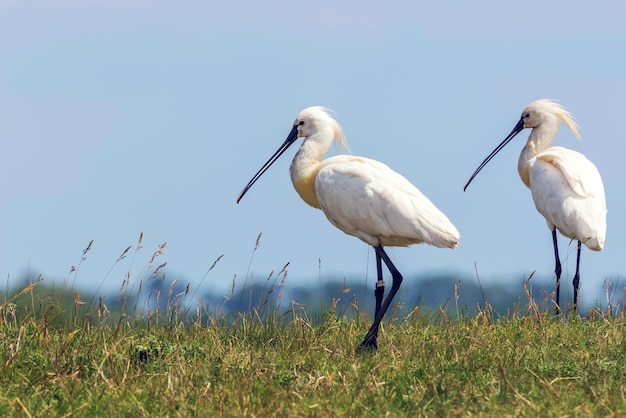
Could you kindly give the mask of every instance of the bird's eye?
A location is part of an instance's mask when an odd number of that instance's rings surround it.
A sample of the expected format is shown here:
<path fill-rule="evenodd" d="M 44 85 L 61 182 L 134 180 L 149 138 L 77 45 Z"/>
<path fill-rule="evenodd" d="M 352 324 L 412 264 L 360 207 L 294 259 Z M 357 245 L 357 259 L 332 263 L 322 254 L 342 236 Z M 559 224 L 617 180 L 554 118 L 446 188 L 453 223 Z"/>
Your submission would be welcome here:
<path fill-rule="evenodd" d="M 304 125 L 304 121 L 301 121 L 296 125 L 300 126 Z"/>
<path fill-rule="evenodd" d="M 528 118 L 530 115 L 530 113 L 527 113 L 523 114 L 522 118 Z"/>

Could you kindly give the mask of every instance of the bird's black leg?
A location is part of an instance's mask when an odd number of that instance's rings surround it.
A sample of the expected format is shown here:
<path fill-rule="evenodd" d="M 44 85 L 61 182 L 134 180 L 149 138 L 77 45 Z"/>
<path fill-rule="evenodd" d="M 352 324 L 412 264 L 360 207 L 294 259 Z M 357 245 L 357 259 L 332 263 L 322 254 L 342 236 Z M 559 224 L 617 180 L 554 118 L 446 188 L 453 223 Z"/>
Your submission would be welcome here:
<path fill-rule="evenodd" d="M 382 303 L 384 294 L 384 289 L 385 283 L 383 279 L 382 268 L 382 263 L 380 255 L 376 252 L 377 275 L 377 279 L 375 291 L 375 298 L 376 302 L 375 307 L 375 317 L 377 316 L 381 308 Z"/>
<path fill-rule="evenodd" d="M 381 307 L 376 314 L 374 320 L 363 341 L 359 347 L 359 351 L 377 351 L 377 340 L 378 330 L 383 317 L 390 305 L 402 282 L 402 276 L 390 259 L 384 250 L 382 246 L 374 247 L 376 253 L 382 260 L 390 271 L 393 280 L 391 288 Z"/>
<path fill-rule="evenodd" d="M 555 312 L 557 315 L 561 313 L 560 306 L 560 281 L 562 269 L 558 251 L 557 234 L 555 227 L 552 232 L 555 259 L 556 267 L 555 265 L 556 283 L 556 307 Z"/>
<path fill-rule="evenodd" d="M 575 275 L 573 280 L 574 296 L 574 310 L 578 309 L 577 308 L 577 303 L 579 287 L 580 276 L 579 271 L 579 267 L 581 252 L 581 241 L 578 241 L 577 248 L 577 253 L 576 268 Z"/>

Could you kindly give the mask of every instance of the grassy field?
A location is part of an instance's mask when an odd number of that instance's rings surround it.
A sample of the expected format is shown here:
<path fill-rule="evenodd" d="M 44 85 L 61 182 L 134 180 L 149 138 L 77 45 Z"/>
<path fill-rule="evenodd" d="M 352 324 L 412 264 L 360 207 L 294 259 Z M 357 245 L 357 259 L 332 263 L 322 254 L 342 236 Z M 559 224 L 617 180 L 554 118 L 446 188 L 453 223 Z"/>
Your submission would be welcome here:
<path fill-rule="evenodd" d="M 312 319 L 296 305 L 284 311 L 220 315 L 199 310 L 183 317 L 180 305 L 172 304 L 168 309 L 140 315 L 110 312 L 100 303 L 88 303 L 67 291 L 38 293 L 37 283 L 6 299 L 0 306 L 0 340 L 2 359 L 0 371 L 0 416 L 346 416 L 363 417 L 396 416 L 626 416 L 626 320 L 622 312 L 611 313 L 593 310 L 583 318 L 572 315 L 555 318 L 532 303 L 502 318 L 492 313 L 488 305 L 452 317 L 444 312 L 422 312 L 417 309 L 402 317 L 392 315 L 382 327 L 377 354 L 354 354 L 371 320 L 361 312 L 338 316 L 333 306 L 319 318 Z"/>

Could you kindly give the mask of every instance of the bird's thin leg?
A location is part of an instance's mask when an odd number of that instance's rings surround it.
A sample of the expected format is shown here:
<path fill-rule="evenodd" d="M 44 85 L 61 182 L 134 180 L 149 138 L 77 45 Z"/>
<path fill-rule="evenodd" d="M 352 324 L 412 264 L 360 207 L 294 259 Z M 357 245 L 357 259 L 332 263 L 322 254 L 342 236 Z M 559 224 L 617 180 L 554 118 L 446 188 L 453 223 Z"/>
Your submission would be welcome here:
<path fill-rule="evenodd" d="M 359 350 L 364 351 L 375 351 L 377 348 L 377 336 L 380 323 L 383 318 L 385 313 L 389 307 L 402 282 L 402 276 L 390 259 L 381 245 L 374 248 L 378 257 L 379 256 L 388 268 L 392 276 L 392 287 L 389 292 L 377 314 L 375 316 L 374 320 L 363 341 L 359 346 Z"/>
<path fill-rule="evenodd" d="M 381 308 L 382 303 L 384 294 L 384 289 L 385 283 L 383 279 L 382 266 L 382 261 L 380 256 L 377 251 L 376 253 L 377 275 L 377 279 L 375 291 L 375 297 L 376 301 L 375 308 L 375 317 L 377 316 Z"/>
<path fill-rule="evenodd" d="M 579 287 L 580 276 L 579 271 L 579 267 L 581 252 L 581 241 L 578 241 L 577 248 L 577 253 L 576 268 L 575 275 L 573 280 L 574 296 L 573 295 L 574 301 L 573 300 L 574 305 L 574 310 L 578 309 L 577 308 L 577 302 Z"/>
<path fill-rule="evenodd" d="M 552 234 L 554 250 L 555 259 L 556 289 L 556 307 L 555 312 L 557 315 L 561 313 L 560 306 L 560 281 L 562 269 L 558 251 L 558 247 L 557 238 L 556 228 L 552 230 Z"/>

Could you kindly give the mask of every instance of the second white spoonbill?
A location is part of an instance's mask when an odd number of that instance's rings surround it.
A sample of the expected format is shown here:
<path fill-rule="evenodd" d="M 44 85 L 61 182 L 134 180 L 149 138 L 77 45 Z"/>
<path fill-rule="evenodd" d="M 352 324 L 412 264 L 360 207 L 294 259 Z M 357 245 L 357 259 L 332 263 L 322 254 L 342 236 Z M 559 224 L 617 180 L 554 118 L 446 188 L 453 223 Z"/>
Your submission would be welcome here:
<path fill-rule="evenodd" d="M 576 310 L 578 297 L 580 276 L 579 270 L 581 247 L 581 242 L 593 251 L 603 250 L 606 233 L 606 216 L 607 212 L 604 189 L 601 177 L 595 165 L 580 153 L 560 146 L 551 147 L 561 121 L 579 138 L 578 127 L 571 114 L 557 102 L 546 99 L 540 99 L 527 106 L 523 111 L 519 121 L 511 132 L 480 165 L 466 183 L 464 190 L 487 163 L 524 128 L 532 128 L 529 138 L 520 155 L 518 163 L 518 172 L 524 184 L 530 189 L 537 210 L 544 216 L 551 231 L 556 265 L 556 312 L 560 313 L 560 281 L 562 269 L 558 249 L 556 231 L 573 240 L 577 240 L 577 250 L 576 267 L 573 283 L 573 305 Z"/>
<path fill-rule="evenodd" d="M 302 199 L 311 206 L 322 210 L 330 222 L 345 233 L 357 237 L 374 248 L 377 266 L 376 300 L 374 320 L 359 348 L 373 351 L 377 349 L 377 337 L 380 323 L 402 282 L 402 276 L 384 250 L 384 246 L 406 246 L 425 242 L 433 246 L 452 248 L 456 247 L 460 236 L 457 230 L 445 215 L 440 211 L 414 186 L 405 178 L 382 163 L 371 159 L 348 155 L 339 155 L 322 160 L 333 140 L 342 145 L 347 144 L 340 124 L 322 106 L 308 107 L 299 113 L 287 138 L 279 148 L 253 177 L 237 197 L 237 203 L 268 168 L 299 138 L 305 138 L 291 164 L 290 171 L 292 183 Z M 392 287 L 384 300 L 384 283 L 382 271 L 383 261 L 393 277 Z"/>

